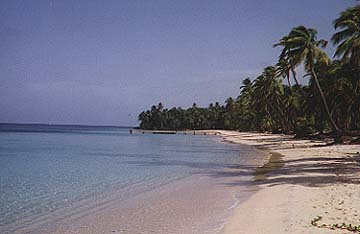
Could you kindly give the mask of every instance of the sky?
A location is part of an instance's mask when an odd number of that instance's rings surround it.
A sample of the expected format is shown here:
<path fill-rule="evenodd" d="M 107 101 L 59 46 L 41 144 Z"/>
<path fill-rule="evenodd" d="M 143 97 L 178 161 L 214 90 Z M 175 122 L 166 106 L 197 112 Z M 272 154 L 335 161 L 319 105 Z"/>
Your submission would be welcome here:
<path fill-rule="evenodd" d="M 255 77 L 260 74 L 264 67 L 275 64 L 280 50 L 271 46 L 294 27 L 300 25 L 318 29 L 318 38 L 329 39 L 334 32 L 332 22 L 342 10 L 355 4 L 355 0 L 223 0 L 219 1 L 185 0 L 145 0 L 141 1 L 109 0 L 57 0 L 0 0 L 0 122 L 109 125 L 136 126 L 138 113 L 161 101 L 166 107 L 178 106 L 189 107 L 195 102 L 199 106 L 206 106 L 211 102 L 218 101 L 222 104 L 228 96 L 234 97 L 238 95 L 242 80 L 247 77 Z M 329 56 L 333 56 L 334 50 L 331 46 L 327 49 Z"/>

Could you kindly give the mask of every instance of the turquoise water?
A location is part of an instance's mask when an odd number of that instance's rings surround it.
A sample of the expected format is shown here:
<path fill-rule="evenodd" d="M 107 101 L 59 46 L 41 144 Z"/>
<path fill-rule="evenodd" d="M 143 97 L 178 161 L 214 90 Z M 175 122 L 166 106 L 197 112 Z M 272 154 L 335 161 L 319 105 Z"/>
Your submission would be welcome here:
<path fill-rule="evenodd" d="M 220 139 L 214 136 L 192 135 L 180 135 L 129 134 L 128 128 L 110 127 L 26 125 L 0 125 L 0 233 L 9 233 L 32 224 L 60 211 L 64 215 L 67 209 L 73 212 L 77 209 L 82 209 L 86 201 L 96 198 L 97 203 L 104 203 L 114 194 L 125 202 L 127 198 L 170 182 L 196 174 L 207 173 L 221 170 L 247 159 L 239 157 L 241 148 L 236 145 L 219 143 Z"/>

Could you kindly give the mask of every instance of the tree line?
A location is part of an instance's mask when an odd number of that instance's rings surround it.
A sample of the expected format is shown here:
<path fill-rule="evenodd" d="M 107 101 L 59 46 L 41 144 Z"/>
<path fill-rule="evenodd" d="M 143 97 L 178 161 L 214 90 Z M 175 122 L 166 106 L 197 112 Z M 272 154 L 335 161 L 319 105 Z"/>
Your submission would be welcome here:
<path fill-rule="evenodd" d="M 359 135 L 360 124 L 360 4 L 343 11 L 333 23 L 335 32 L 329 41 L 337 48 L 331 60 L 323 49 L 328 45 L 328 41 L 317 38 L 317 33 L 315 29 L 302 26 L 295 27 L 286 35 L 281 38 L 274 46 L 282 48 L 276 65 L 266 67 L 260 75 L 253 79 L 247 78 L 243 80 L 239 95 L 235 98 L 229 97 L 223 105 L 210 103 L 208 107 L 204 108 L 199 107 L 194 103 L 192 107 L 185 109 L 174 107 L 170 109 L 164 108 L 162 104 L 154 105 L 150 109 L 139 114 L 140 128 L 145 129 L 179 130 L 190 129 L 229 129 L 243 131 L 265 131 L 289 133 L 295 133 L 299 135 L 307 135 L 315 132 L 322 133 L 329 133 L 337 135 Z M 299 82 L 296 71 L 301 65 L 306 72 L 307 84 L 302 86 Z"/>

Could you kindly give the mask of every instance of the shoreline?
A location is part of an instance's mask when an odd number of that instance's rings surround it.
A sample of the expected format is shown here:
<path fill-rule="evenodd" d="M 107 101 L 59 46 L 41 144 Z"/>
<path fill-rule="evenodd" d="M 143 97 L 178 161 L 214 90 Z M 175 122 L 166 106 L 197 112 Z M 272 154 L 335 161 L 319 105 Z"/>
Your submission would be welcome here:
<path fill-rule="evenodd" d="M 61 218 L 50 226 L 44 223 L 42 225 L 36 224 L 36 229 L 32 226 L 25 227 L 15 231 L 12 233 L 51 233 L 55 234 L 74 233 L 82 234 L 95 233 L 169 233 L 179 234 L 183 233 L 196 234 L 200 233 L 209 234 L 216 234 L 220 233 L 234 210 L 237 206 L 251 197 L 257 191 L 250 187 L 228 186 L 225 184 L 234 182 L 235 178 L 216 178 L 211 175 L 193 175 L 169 183 L 157 188 L 138 195 L 124 203 L 115 200 L 79 214 Z"/>
<path fill-rule="evenodd" d="M 175 228 L 182 225 L 188 234 L 197 233 L 235 234 L 250 233 L 258 234 L 299 233 L 337 233 L 332 230 L 323 228 L 318 228 L 311 225 L 311 221 L 318 216 L 322 217 L 318 224 L 339 224 L 343 223 L 355 225 L 360 225 L 360 160 L 356 154 L 360 149 L 359 145 L 339 145 L 325 146 L 325 141 L 298 140 L 289 135 L 241 132 L 221 130 L 198 130 L 186 132 L 192 135 L 218 135 L 210 138 L 215 142 L 240 145 L 243 155 L 250 163 L 245 165 L 239 163 L 227 165 L 224 171 L 187 177 L 141 195 L 140 203 L 119 204 L 118 199 L 97 208 L 62 220 L 52 227 L 46 225 L 37 230 L 43 233 L 130 233 L 144 232 L 151 230 L 156 233 L 185 233 Z M 208 233 L 202 231 L 205 227 L 209 227 Z M 352 233 L 344 230 L 340 233 Z M 24 233 L 20 229 L 18 233 Z"/>
<path fill-rule="evenodd" d="M 157 188 L 149 190 L 123 202 L 115 197 L 108 202 L 102 204 L 99 199 L 95 198 L 94 202 L 100 202 L 97 206 L 82 210 L 75 209 L 76 212 L 66 216 L 52 214 L 41 220 L 15 230 L 14 233 L 79 233 L 145 233 L 149 232 L 160 233 L 187 233 L 192 234 L 203 233 L 214 234 L 220 233 L 234 209 L 241 203 L 248 199 L 255 191 L 249 182 L 253 177 L 252 169 L 262 164 L 268 158 L 252 147 L 243 146 L 237 147 L 230 146 L 238 153 L 238 149 L 247 154 L 245 162 L 239 164 L 238 160 L 223 165 L 224 169 L 211 170 L 167 183 Z M 209 147 L 213 144 L 231 144 L 223 141 L 222 136 L 209 137 Z M 232 174 L 239 165 L 247 165 L 247 171 L 240 176 L 236 173 Z M 224 151 L 219 152 L 219 158 Z"/>
<path fill-rule="evenodd" d="M 254 194 L 247 200 L 241 203 L 234 209 L 233 213 L 226 223 L 221 234 L 236 234 L 249 233 L 256 234 L 265 233 L 269 234 L 288 233 L 337 233 L 330 229 L 330 225 L 343 223 L 360 226 L 360 158 L 356 153 L 360 151 L 359 145 L 335 145 L 327 146 L 325 141 L 299 140 L 295 139 L 291 136 L 280 134 L 249 133 L 218 130 L 219 135 L 226 141 L 238 144 L 244 144 L 278 155 L 269 160 L 269 164 L 262 167 L 263 178 L 255 179 L 254 184 L 260 187 L 259 191 Z M 319 221 L 312 225 L 312 221 L 317 217 L 322 217 Z M 340 233 L 354 233 L 342 229 Z M 318 228 L 322 225 L 327 227 Z"/>

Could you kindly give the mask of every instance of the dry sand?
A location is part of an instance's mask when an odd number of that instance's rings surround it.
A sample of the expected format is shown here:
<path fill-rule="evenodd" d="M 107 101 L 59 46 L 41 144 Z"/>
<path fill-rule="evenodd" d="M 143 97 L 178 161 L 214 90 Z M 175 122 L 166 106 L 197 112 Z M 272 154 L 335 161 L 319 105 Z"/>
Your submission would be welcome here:
<path fill-rule="evenodd" d="M 360 157 L 355 154 L 360 151 L 360 145 L 340 145 L 324 146 L 325 142 L 316 142 L 308 140 L 294 140 L 291 136 L 271 134 L 245 133 L 226 131 L 218 131 L 226 141 L 243 144 L 252 145 L 262 149 L 282 154 L 274 154 L 270 163 L 264 166 L 261 170 L 268 172 L 265 177 L 261 174 L 256 182 L 262 189 L 236 208 L 222 231 L 223 234 L 250 234 L 315 233 L 352 233 L 343 229 L 332 230 L 328 228 L 321 228 L 311 225 L 311 220 L 318 216 L 322 217 L 318 224 L 337 224 L 345 223 L 355 225 L 360 225 Z"/>

